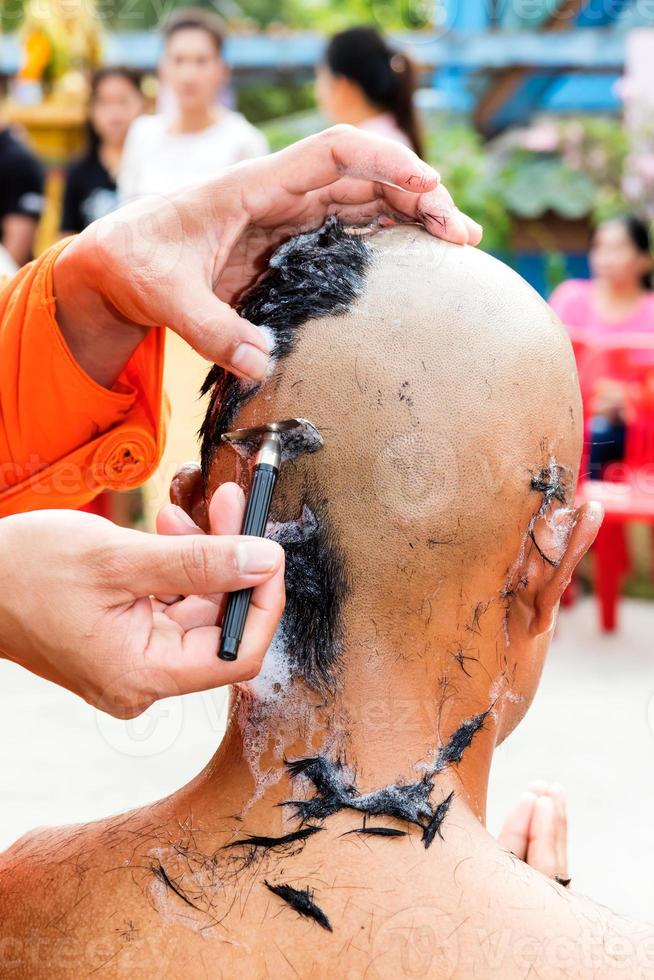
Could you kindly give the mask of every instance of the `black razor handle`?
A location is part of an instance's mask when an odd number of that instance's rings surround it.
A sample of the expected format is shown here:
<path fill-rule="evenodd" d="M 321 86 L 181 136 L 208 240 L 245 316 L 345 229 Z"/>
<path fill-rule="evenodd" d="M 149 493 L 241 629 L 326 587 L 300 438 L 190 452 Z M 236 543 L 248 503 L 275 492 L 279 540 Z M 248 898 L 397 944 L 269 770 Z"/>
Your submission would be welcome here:
<path fill-rule="evenodd" d="M 273 494 L 279 472 L 278 468 L 268 463 L 260 463 L 255 466 L 243 523 L 242 534 L 251 536 L 264 537 Z M 229 594 L 223 623 L 220 647 L 218 657 L 225 661 L 233 661 L 237 659 L 238 651 L 243 634 L 252 592 L 252 587 Z"/>

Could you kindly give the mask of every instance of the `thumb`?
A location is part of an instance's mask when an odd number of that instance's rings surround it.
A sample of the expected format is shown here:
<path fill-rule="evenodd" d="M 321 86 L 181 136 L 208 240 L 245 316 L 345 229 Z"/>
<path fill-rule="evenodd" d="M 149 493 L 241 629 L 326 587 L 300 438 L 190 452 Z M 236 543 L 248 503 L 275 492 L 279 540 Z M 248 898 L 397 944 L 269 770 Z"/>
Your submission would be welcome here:
<path fill-rule="evenodd" d="M 200 595 L 230 591 L 256 586 L 269 579 L 283 564 L 283 550 L 277 543 L 264 538 L 230 535 L 215 536 L 194 534 L 174 536 L 158 536 L 136 531 L 128 531 L 125 536 L 119 563 L 113 563 L 111 574 L 112 584 L 138 598 L 154 594 Z"/>
<path fill-rule="evenodd" d="M 175 330 L 199 353 L 208 360 L 217 364 L 240 377 L 259 382 L 265 377 L 269 366 L 271 345 L 266 335 L 254 325 L 240 316 L 227 304 L 218 299 L 209 288 L 202 290 L 199 302 L 197 294 L 187 303 L 179 301 L 179 309 L 188 311 L 176 318 Z"/>

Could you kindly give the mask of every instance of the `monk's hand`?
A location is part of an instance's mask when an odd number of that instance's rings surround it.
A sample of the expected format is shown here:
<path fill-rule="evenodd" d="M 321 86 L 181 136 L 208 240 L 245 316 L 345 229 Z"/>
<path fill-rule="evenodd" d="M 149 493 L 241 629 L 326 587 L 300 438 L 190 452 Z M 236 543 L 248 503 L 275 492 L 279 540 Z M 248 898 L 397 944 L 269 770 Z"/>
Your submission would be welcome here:
<path fill-rule="evenodd" d="M 68 689 L 115 717 L 132 718 L 161 698 L 250 679 L 257 674 L 284 607 L 284 560 L 282 548 L 275 542 L 224 532 L 241 526 L 244 499 L 238 487 L 222 489 L 210 507 L 213 524 L 222 534 L 205 536 L 179 508 L 166 508 L 159 521 L 166 537 L 120 528 L 101 518 L 80 512 L 42 511 L 0 519 L 0 563 L 3 585 L 0 600 L 0 653 L 33 672 Z M 239 658 L 230 664 L 217 658 L 225 592 L 254 587 Z"/>
<path fill-rule="evenodd" d="M 244 379 L 259 380 L 266 374 L 269 353 L 266 339 L 257 327 L 241 318 L 230 305 L 262 270 L 274 247 L 295 234 L 320 227 L 330 214 L 350 224 L 420 221 L 431 234 L 459 244 L 478 244 L 482 228 L 458 210 L 435 171 L 402 144 L 346 126 L 337 126 L 271 155 L 228 168 L 212 182 L 165 197 L 152 196 L 127 205 L 91 225 L 62 251 L 53 266 L 57 321 L 74 357 L 85 371 L 103 386 L 111 387 L 139 342 L 151 328 L 169 326 L 205 357 Z"/>
<path fill-rule="evenodd" d="M 568 882 L 567 810 L 564 789 L 558 784 L 549 784 L 536 780 L 520 798 L 507 818 L 498 839 L 500 844 L 536 870 L 563 883 Z"/>

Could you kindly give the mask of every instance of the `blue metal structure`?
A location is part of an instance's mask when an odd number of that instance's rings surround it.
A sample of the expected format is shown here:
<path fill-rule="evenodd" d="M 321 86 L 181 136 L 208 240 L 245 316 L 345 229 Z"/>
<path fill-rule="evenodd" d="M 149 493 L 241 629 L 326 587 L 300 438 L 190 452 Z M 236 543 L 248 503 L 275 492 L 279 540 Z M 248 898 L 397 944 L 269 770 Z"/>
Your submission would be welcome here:
<path fill-rule="evenodd" d="M 565 66 L 590 70 L 620 69 L 624 59 L 624 33 L 620 31 L 575 29 L 557 37 L 555 46 L 546 32 L 530 31 L 492 32 L 481 30 L 448 33 L 444 35 L 405 33 L 398 34 L 395 39 L 420 63 L 440 70 L 461 69 L 467 72 L 504 68 L 514 64 L 558 70 Z M 323 35 L 307 32 L 295 32 L 286 36 L 232 34 L 226 41 L 226 59 L 237 69 L 286 70 L 312 69 L 320 57 L 325 43 Z M 109 62 L 121 62 L 146 70 L 156 67 L 161 49 L 161 40 L 156 32 L 133 32 L 108 33 L 105 56 Z M 19 66 L 20 47 L 16 35 L 0 35 L 0 72 L 7 75 L 14 74 Z"/>
<path fill-rule="evenodd" d="M 624 62 L 625 36 L 628 28 L 654 24 L 654 4 L 627 0 L 530 0 L 520 5 L 512 0 L 429 0 L 437 33 L 421 32 L 400 34 L 396 39 L 428 73 L 443 109 L 473 113 L 481 129 L 490 134 L 530 119 L 536 110 L 559 112 L 587 111 L 616 112 L 620 106 L 614 90 Z M 324 40 L 319 34 L 292 32 L 287 34 L 231 35 L 226 46 L 226 57 L 238 74 L 272 75 L 283 71 L 307 76 L 320 58 Z M 146 70 L 155 69 L 162 44 L 156 31 L 109 34 L 105 54 L 109 62 L 124 63 Z M 19 47 L 16 37 L 0 37 L 0 73 L 10 75 L 18 69 Z"/>
<path fill-rule="evenodd" d="M 487 79 L 480 99 L 476 102 L 475 115 L 480 128 L 491 134 L 512 125 L 524 123 L 537 111 L 558 112 L 613 112 L 619 108 L 615 84 L 620 76 L 620 70 L 599 59 L 593 64 L 572 61 L 556 73 L 541 71 L 543 66 L 535 63 L 528 70 L 516 71 L 516 62 Z M 537 0 L 528 6 L 528 15 L 521 15 L 512 3 L 498 18 L 496 28 L 505 32 L 530 27 L 552 46 L 557 48 L 569 37 L 599 37 L 623 40 L 628 29 L 637 26 L 654 26 L 654 10 L 630 0 Z"/>

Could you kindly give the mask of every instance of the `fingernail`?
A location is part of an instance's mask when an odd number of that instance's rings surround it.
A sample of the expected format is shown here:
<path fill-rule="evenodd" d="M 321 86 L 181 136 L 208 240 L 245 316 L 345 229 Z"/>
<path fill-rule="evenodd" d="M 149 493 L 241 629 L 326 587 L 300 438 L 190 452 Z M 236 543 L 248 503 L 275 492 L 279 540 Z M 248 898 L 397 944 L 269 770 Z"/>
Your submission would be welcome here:
<path fill-rule="evenodd" d="M 236 550 L 238 566 L 242 574 L 254 574 L 272 571 L 278 563 L 279 547 L 276 543 L 265 539 L 253 539 L 238 543 Z"/>
<path fill-rule="evenodd" d="M 181 522 L 197 531 L 198 527 L 196 524 L 183 508 L 177 505 L 173 505 L 174 509 L 175 515 Z"/>
<path fill-rule="evenodd" d="M 232 365 L 238 372 L 246 375 L 254 380 L 260 380 L 264 378 L 267 372 L 270 358 L 268 354 L 248 343 L 242 343 L 236 350 L 232 358 Z"/>

